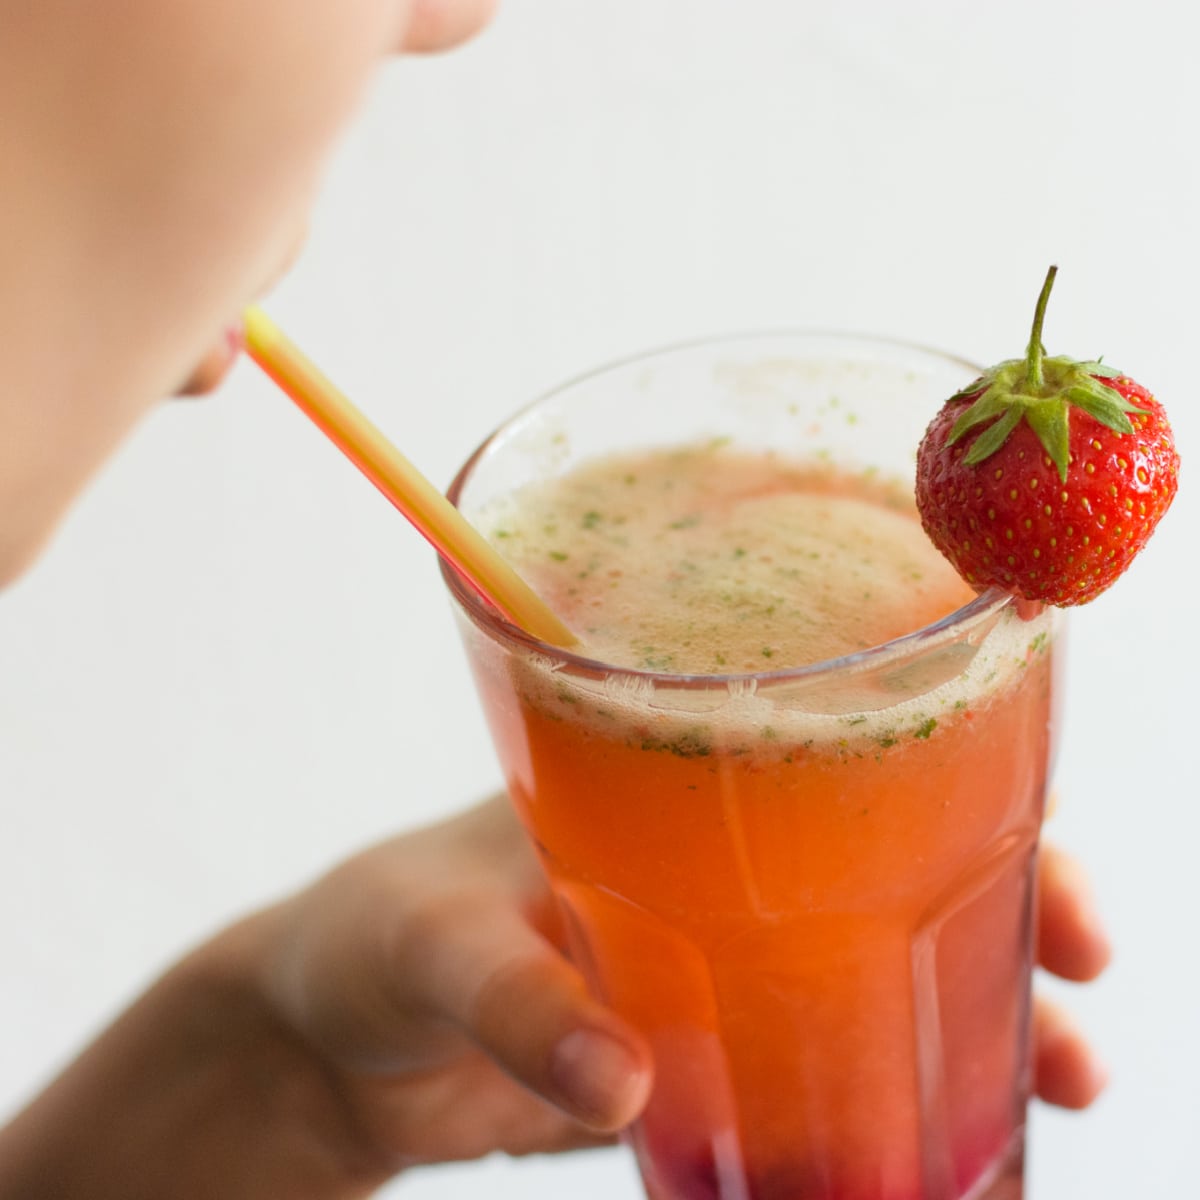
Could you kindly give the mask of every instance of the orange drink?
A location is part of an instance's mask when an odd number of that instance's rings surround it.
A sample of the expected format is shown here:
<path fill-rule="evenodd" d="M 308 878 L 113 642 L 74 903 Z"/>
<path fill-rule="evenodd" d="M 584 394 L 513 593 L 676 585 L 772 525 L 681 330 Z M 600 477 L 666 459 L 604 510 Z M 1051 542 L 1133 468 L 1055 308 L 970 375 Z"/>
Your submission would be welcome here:
<path fill-rule="evenodd" d="M 563 909 L 574 956 L 596 993 L 643 1032 L 655 1053 L 655 1085 L 648 1109 L 630 1135 L 652 1200 L 997 1200 L 1020 1195 L 1028 1058 L 1033 870 L 1051 747 L 1054 612 L 1020 611 L 1002 594 L 973 595 L 925 540 L 902 485 L 925 420 L 971 373 L 968 365 L 923 350 L 862 339 L 799 335 L 722 341 L 681 348 L 592 375 L 541 401 L 484 446 L 451 492 L 581 639 L 569 652 L 534 643 L 453 581 L 465 642 L 511 794 Z"/>

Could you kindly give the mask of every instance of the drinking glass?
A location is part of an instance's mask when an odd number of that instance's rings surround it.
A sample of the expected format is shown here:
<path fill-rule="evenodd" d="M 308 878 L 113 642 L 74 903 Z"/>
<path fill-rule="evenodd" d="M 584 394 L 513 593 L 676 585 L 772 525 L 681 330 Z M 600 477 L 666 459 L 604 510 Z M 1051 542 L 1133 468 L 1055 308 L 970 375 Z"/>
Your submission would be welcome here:
<path fill-rule="evenodd" d="M 1030 1084 L 1030 990 L 1034 869 L 1052 746 L 1057 614 L 989 590 L 937 623 L 838 660 L 753 674 L 685 675 L 617 667 L 541 643 L 513 627 L 446 570 L 468 656 L 512 799 L 564 914 L 572 955 L 596 995 L 644 1033 L 654 1053 L 655 1082 L 647 1110 L 628 1134 L 651 1200 L 1009 1200 L 1022 1194 L 1024 1119 Z M 910 497 L 916 445 L 940 403 L 979 373 L 971 363 L 920 347 L 851 335 L 789 332 L 707 340 L 630 359 L 573 380 L 520 413 L 482 445 L 454 480 L 450 498 L 475 520 L 530 481 L 546 481 L 600 456 L 721 439 L 872 482 L 902 479 Z"/>

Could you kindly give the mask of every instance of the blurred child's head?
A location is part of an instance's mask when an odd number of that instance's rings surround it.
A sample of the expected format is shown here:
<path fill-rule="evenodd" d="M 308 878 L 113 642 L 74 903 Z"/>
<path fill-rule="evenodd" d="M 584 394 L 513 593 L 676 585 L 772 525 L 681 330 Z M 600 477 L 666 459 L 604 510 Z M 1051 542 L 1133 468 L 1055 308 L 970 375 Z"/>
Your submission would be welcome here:
<path fill-rule="evenodd" d="M 18 8 L 0 41 L 0 107 L 5 113 L 5 153 L 0 178 L 5 204 L 0 232 L 0 342 L 7 375 L 0 396 L 0 585 L 20 573 L 84 483 L 142 412 L 161 396 L 186 385 L 211 385 L 230 359 L 227 329 L 242 308 L 266 288 L 294 256 L 330 145 L 354 110 L 373 67 L 390 53 L 444 50 L 468 38 L 488 20 L 492 0 L 94 0 L 45 0 Z"/>

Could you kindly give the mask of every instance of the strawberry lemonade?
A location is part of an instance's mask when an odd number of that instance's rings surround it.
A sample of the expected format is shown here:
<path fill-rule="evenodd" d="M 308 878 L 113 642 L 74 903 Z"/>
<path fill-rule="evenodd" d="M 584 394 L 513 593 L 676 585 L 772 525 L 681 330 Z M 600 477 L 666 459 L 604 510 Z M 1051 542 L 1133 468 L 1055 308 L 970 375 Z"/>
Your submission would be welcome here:
<path fill-rule="evenodd" d="M 905 466 L 891 409 L 916 409 L 908 464 L 928 408 L 909 399 L 966 367 L 924 352 L 857 340 L 709 343 L 591 378 L 542 403 L 477 455 L 455 485 L 455 497 L 581 639 L 567 652 L 530 641 L 455 584 L 466 645 L 511 793 L 563 908 L 574 955 L 597 993 L 645 1033 L 655 1054 L 655 1086 L 647 1112 L 630 1135 L 652 1200 L 997 1200 L 1020 1195 L 1027 1075 L 1033 869 L 1050 753 L 1053 612 L 1020 611 L 999 593 L 975 597 L 923 535 L 907 488 L 890 483 Z M 620 394 L 668 428 L 655 397 L 691 385 L 671 408 L 684 441 L 620 444 Z M 872 411 L 889 410 L 872 435 Z"/>

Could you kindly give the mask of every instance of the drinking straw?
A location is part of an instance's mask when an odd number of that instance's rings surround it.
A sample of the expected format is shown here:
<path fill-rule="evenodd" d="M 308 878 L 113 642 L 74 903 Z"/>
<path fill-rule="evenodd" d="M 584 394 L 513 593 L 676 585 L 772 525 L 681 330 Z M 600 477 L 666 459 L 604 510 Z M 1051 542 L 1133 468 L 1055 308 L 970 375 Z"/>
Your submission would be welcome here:
<path fill-rule="evenodd" d="M 260 308 L 253 306 L 244 313 L 244 340 L 247 353 L 263 370 L 405 516 L 464 581 L 518 627 L 545 642 L 565 648 L 578 640 L 506 561 L 462 515 L 345 395 L 315 366 Z"/>

